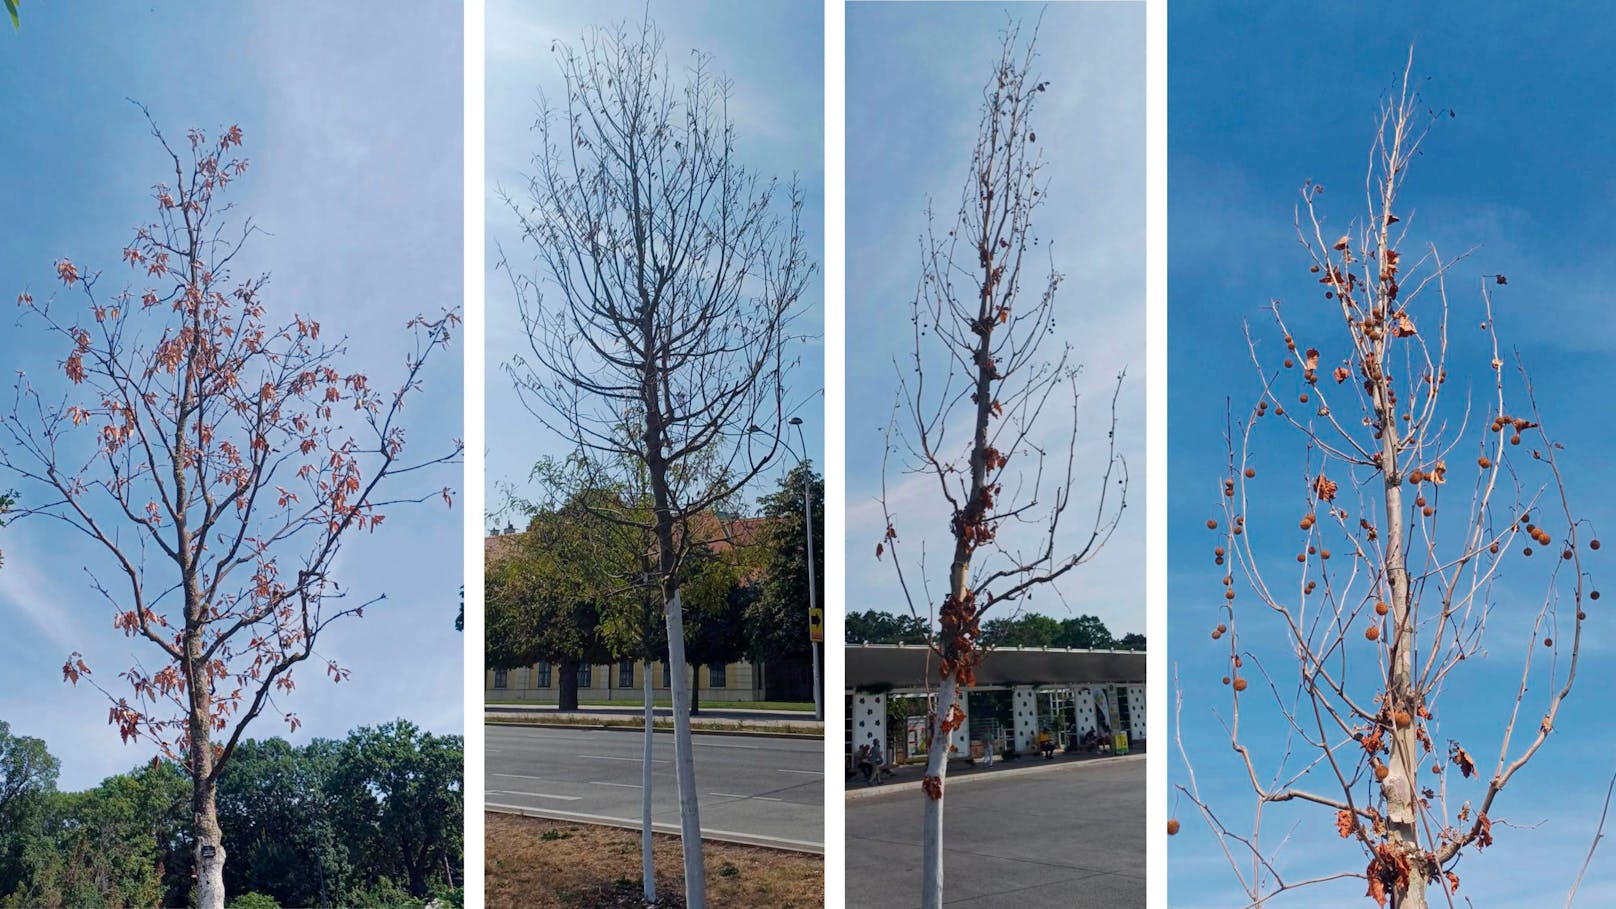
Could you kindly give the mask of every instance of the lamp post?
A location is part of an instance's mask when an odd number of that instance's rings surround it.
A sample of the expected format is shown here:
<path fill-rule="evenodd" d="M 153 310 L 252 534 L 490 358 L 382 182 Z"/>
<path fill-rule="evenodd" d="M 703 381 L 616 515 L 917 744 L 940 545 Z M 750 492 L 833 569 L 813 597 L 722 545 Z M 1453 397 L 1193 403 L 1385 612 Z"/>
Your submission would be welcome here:
<path fill-rule="evenodd" d="M 808 574 L 808 603 L 811 628 L 817 608 L 816 593 L 812 512 L 811 476 L 805 469 L 803 480 L 807 570 Z M 812 687 L 815 709 L 815 720 L 822 722 L 824 718 L 821 689 L 820 642 L 813 640 L 811 631 L 809 640 L 812 659 Z M 791 453 L 799 457 L 799 466 L 806 466 L 806 443 L 802 426 L 804 421 L 799 417 L 793 416 L 787 422 L 797 429 L 801 454 L 791 449 L 788 440 L 775 437 Z M 752 425 L 750 431 L 768 433 L 759 426 Z M 822 616 L 818 627 L 823 628 Z"/>

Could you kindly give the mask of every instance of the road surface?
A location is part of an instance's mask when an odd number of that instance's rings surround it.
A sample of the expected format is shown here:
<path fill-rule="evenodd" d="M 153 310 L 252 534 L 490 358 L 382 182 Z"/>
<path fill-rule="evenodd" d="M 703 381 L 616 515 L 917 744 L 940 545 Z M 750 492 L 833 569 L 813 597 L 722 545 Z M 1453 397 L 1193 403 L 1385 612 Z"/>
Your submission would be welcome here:
<path fill-rule="evenodd" d="M 944 844 L 945 906 L 978 909 L 1011 905 L 1023 909 L 1133 909 L 1145 906 L 1145 761 L 1119 759 L 1071 764 L 1062 769 L 973 780 L 947 789 Z M 911 789 L 886 796 L 849 799 L 846 803 L 846 905 L 851 909 L 919 907 L 921 794 Z"/>
<path fill-rule="evenodd" d="M 486 726 L 486 801 L 490 807 L 523 809 L 558 818 L 639 826 L 642 734 L 631 730 Z M 702 827 L 705 836 L 820 852 L 824 843 L 824 740 L 695 734 L 693 739 Z M 653 818 L 659 829 L 676 831 L 679 820 L 671 734 L 657 733 L 654 741 Z"/>

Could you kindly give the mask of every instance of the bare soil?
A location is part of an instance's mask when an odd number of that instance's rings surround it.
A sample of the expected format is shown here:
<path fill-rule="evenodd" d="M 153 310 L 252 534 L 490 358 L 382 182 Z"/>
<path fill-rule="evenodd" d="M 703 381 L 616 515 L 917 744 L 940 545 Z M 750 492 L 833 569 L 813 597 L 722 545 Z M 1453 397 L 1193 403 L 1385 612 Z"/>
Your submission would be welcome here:
<path fill-rule="evenodd" d="M 485 902 L 489 909 L 565 909 L 597 907 L 641 909 L 640 840 L 638 831 L 486 812 Z M 709 904 L 714 909 L 810 909 L 824 906 L 824 863 L 817 855 L 707 841 L 704 848 Z M 656 833 L 654 847 L 658 909 L 684 909 L 680 838 Z"/>

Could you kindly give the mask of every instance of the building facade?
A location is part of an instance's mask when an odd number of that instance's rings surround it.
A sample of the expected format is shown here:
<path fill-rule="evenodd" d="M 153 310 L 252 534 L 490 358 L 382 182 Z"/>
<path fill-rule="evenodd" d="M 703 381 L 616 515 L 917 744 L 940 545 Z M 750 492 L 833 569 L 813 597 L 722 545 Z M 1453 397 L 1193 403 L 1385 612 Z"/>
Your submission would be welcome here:
<path fill-rule="evenodd" d="M 998 754 L 1035 752 L 1040 731 L 1049 733 L 1059 750 L 1075 749 L 1091 734 L 1109 742 L 1121 731 L 1132 748 L 1142 747 L 1148 738 L 1145 699 L 1145 656 L 1144 652 L 1006 648 L 987 652 L 976 672 L 977 683 L 965 696 L 966 723 L 952 733 L 948 746 L 951 759 L 978 758 L 989 741 Z M 924 645 L 847 645 L 844 742 L 849 759 L 859 746 L 879 743 L 893 762 L 924 760 L 930 748 L 928 718 L 933 701 L 937 671 L 935 655 Z"/>
<path fill-rule="evenodd" d="M 699 703 L 718 705 L 724 702 L 769 700 L 766 673 L 764 666 L 742 661 L 720 666 L 704 666 L 695 671 L 687 667 L 686 678 L 698 692 Z M 485 703 L 497 703 L 505 701 L 556 704 L 559 698 L 561 669 L 559 664 L 541 661 L 526 668 L 485 670 Z M 644 666 L 636 661 L 621 661 L 613 664 L 581 665 L 577 666 L 580 707 L 609 702 L 641 702 Z M 650 664 L 654 700 L 665 702 L 671 698 L 669 667 L 659 660 Z"/>

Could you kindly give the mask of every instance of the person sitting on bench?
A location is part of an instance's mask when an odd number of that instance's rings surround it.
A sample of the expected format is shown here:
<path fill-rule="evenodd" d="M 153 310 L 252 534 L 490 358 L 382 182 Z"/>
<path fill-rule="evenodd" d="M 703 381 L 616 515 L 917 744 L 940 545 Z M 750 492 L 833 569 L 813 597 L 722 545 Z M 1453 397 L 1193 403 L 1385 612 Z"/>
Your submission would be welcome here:
<path fill-rule="evenodd" d="M 1046 759 L 1052 759 L 1054 754 L 1055 747 L 1053 737 L 1046 727 L 1038 732 L 1037 742 L 1039 749 Z"/>

